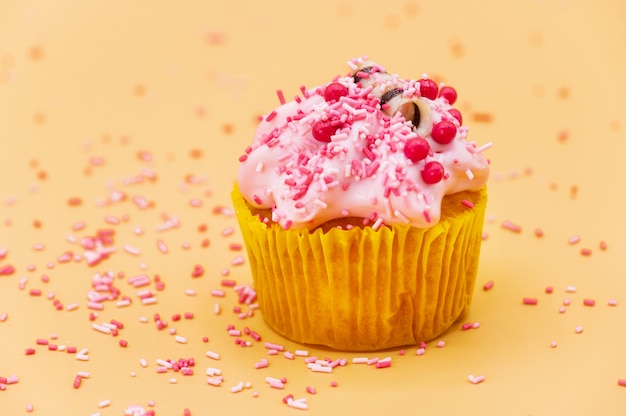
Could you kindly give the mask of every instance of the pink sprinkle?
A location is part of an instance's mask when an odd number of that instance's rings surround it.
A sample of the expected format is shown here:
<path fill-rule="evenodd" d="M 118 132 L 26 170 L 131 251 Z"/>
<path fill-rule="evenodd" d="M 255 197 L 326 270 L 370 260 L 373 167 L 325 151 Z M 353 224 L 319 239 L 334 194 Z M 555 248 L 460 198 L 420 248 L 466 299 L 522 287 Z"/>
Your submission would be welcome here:
<path fill-rule="evenodd" d="M 548 294 L 552 294 L 553 292 L 553 287 L 551 286 L 547 286 L 545 289 L 545 293 Z"/>
<path fill-rule="evenodd" d="M 494 282 L 493 281 L 489 281 L 485 283 L 483 287 L 483 290 L 487 291 L 493 288 L 494 284 Z"/>
<path fill-rule="evenodd" d="M 311 394 L 316 394 L 316 389 L 312 386 L 307 386 L 306 389 L 307 392 Z"/>
<path fill-rule="evenodd" d="M 523 299 L 523 304 L 528 305 L 535 305 L 539 302 L 538 301 L 536 298 L 532 298 L 526 297 L 524 298 Z"/>
<path fill-rule="evenodd" d="M 559 309 L 559 313 L 564 313 L 566 312 L 566 308 L 563 306 L 562 305 Z"/>
<path fill-rule="evenodd" d="M 195 278 L 201 277 L 204 273 L 204 268 L 200 265 L 195 265 L 193 270 L 191 276 Z"/>
<path fill-rule="evenodd" d="M 157 247 L 162 253 L 166 253 L 168 252 L 168 248 L 166 244 L 160 239 L 158 240 L 157 241 Z"/>
<path fill-rule="evenodd" d="M 606 242 L 604 241 L 600 241 L 599 246 L 599 248 L 603 251 L 607 249 L 607 247 L 608 247 Z"/>
<path fill-rule="evenodd" d="M 568 243 L 571 245 L 578 243 L 580 240 L 580 236 L 576 235 L 574 235 L 568 239 Z"/>
<path fill-rule="evenodd" d="M 562 303 L 564 304 L 562 305 L 569 306 L 571 303 L 571 299 L 567 298 L 565 298 Z"/>
<path fill-rule="evenodd" d="M 445 342 L 443 341 L 439 341 L 436 346 L 439 348 L 443 348 L 445 346 Z"/>
<path fill-rule="evenodd" d="M 32 296 L 41 296 L 42 292 L 40 289 L 32 289 L 29 291 L 29 295 Z"/>
<path fill-rule="evenodd" d="M 461 327 L 462 330 L 468 330 L 472 328 L 472 323 L 464 323 Z"/>
<path fill-rule="evenodd" d="M 522 230 L 520 226 L 513 223 L 509 221 L 505 221 L 500 225 L 505 229 L 516 233 L 520 233 Z"/>
<path fill-rule="evenodd" d="M 552 348 L 556 348 L 557 347 L 557 343 L 556 341 L 552 341 L 550 344 L 551 349 Z"/>
<path fill-rule="evenodd" d="M 618 379 L 617 383 L 619 386 L 626 387 L 626 379 Z"/>
<path fill-rule="evenodd" d="M 613 299 L 609 299 L 608 301 L 608 305 L 611 306 L 617 306 L 617 300 Z"/>
<path fill-rule="evenodd" d="M 544 236 L 544 233 L 542 229 L 537 228 L 536 230 L 535 228 L 535 236 L 540 238 Z"/>
<path fill-rule="evenodd" d="M 269 342 L 265 342 L 265 344 L 264 345 L 266 349 L 270 349 L 280 351 L 284 351 L 284 346 L 277 344 Z"/>
<path fill-rule="evenodd" d="M 471 209 L 472 207 L 473 209 L 474 205 L 471 201 L 464 199 L 461 202 L 463 205 Z"/>
<path fill-rule="evenodd" d="M 276 92 L 280 103 L 282 105 L 284 105 L 286 101 L 285 100 L 284 95 L 282 90 L 278 89 Z"/>
<path fill-rule="evenodd" d="M 225 296 L 225 292 L 223 290 L 213 289 L 211 291 L 211 295 L 215 297 L 223 297 Z"/>
<path fill-rule="evenodd" d="M 577 326 L 575 329 L 575 333 L 578 334 L 582 333 L 583 331 L 583 327 L 581 326 Z"/>
<path fill-rule="evenodd" d="M 386 368 L 391 366 L 391 360 L 380 360 L 382 361 L 378 361 L 375 366 L 377 368 Z"/>
<path fill-rule="evenodd" d="M 592 254 L 592 250 L 588 248 L 583 248 L 580 250 L 580 254 L 583 256 L 590 256 Z"/>
<path fill-rule="evenodd" d="M 16 270 L 15 270 L 14 266 L 10 265 L 6 265 L 2 267 L 0 267 L 0 276 L 5 275 L 10 275 L 14 273 L 15 273 Z"/>
<path fill-rule="evenodd" d="M 7 312 L 4 312 L 0 313 L 0 322 L 4 322 L 6 321 L 8 317 L 8 313 Z"/>
<path fill-rule="evenodd" d="M 331 387 L 337 387 L 338 385 L 339 384 L 335 381 L 331 381 L 330 384 Z"/>
<path fill-rule="evenodd" d="M 588 306 L 595 306 L 595 300 L 587 298 L 583 300 L 583 305 Z"/>
<path fill-rule="evenodd" d="M 244 264 L 244 257 L 242 256 L 237 256 L 231 261 L 231 265 L 236 266 L 236 265 L 240 265 Z"/>

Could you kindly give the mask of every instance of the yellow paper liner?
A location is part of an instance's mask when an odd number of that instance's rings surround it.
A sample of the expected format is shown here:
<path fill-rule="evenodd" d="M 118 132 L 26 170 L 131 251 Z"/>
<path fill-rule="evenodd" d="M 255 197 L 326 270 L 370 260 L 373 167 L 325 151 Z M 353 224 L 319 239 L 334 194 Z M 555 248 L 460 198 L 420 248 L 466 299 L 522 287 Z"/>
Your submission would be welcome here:
<path fill-rule="evenodd" d="M 319 344 L 346 351 L 369 351 L 415 344 L 435 338 L 447 329 L 468 310 L 472 297 L 479 259 L 483 221 L 487 198 L 486 188 L 473 192 L 465 191 L 444 198 L 441 221 L 433 227 L 424 229 L 399 225 L 374 230 L 370 227 L 355 227 L 349 230 L 285 230 L 276 223 L 265 224 L 251 210 L 235 185 L 232 197 L 246 248 L 262 315 L 269 326 L 291 340 L 305 344 Z M 473 203 L 473 209 L 462 204 L 463 199 Z"/>

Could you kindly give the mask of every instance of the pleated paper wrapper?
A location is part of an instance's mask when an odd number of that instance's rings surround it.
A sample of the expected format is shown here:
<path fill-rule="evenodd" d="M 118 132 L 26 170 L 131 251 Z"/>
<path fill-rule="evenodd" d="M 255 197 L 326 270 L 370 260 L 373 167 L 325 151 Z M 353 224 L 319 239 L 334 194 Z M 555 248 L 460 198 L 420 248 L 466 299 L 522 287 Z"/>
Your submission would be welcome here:
<path fill-rule="evenodd" d="M 348 230 L 335 228 L 324 231 L 320 228 L 311 231 L 304 229 L 286 230 L 276 223 L 265 224 L 247 204 L 235 185 L 232 197 L 247 253 L 262 315 L 267 324 L 283 336 L 299 343 L 322 345 L 344 351 L 371 351 L 413 345 L 431 340 L 442 333 L 467 312 L 471 302 L 477 272 L 487 194 L 486 188 L 474 192 L 466 191 L 445 197 L 443 205 L 441 222 L 426 229 L 400 225 L 376 229 L 366 226 L 358 226 Z M 474 205 L 471 209 L 466 206 L 468 201 Z"/>

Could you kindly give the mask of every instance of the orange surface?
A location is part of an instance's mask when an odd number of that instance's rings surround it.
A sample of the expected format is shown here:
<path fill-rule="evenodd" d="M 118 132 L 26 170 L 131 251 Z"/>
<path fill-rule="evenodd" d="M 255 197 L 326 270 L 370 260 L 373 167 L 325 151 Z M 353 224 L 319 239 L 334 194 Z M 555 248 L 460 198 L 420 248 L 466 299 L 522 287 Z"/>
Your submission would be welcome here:
<path fill-rule="evenodd" d="M 395 409 L 430 415 L 620 415 L 626 413 L 626 388 L 617 384 L 626 377 L 626 288 L 623 159 L 626 152 L 626 54 L 626 4 L 622 1 L 582 1 L 550 0 L 517 2 L 335 1 L 295 2 L 264 1 L 192 2 L 178 7 L 155 1 L 51 2 L 0 1 L 0 254 L 0 271 L 12 265 L 16 272 L 0 277 L 0 377 L 19 376 L 0 393 L 0 415 L 32 413 L 48 415 L 122 415 L 132 404 L 154 410 L 157 415 L 208 414 L 381 414 Z M 480 143 L 493 141 L 488 218 L 476 293 L 470 315 L 452 328 L 418 357 L 415 348 L 360 354 L 323 350 L 286 341 L 266 327 L 259 311 L 243 320 L 232 309 L 239 305 L 234 290 L 220 285 L 224 269 L 239 284 L 252 283 L 247 265 L 232 265 L 241 237 L 227 208 L 239 156 L 252 139 L 257 116 L 277 106 L 276 88 L 291 98 L 302 84 L 312 87 L 346 71 L 346 60 L 364 54 L 407 78 L 427 73 L 456 87 L 470 135 Z M 109 300 L 92 323 L 86 299 L 95 273 L 114 272 L 114 286 L 133 303 L 125 308 Z M 305 349 L 317 357 L 347 358 L 349 363 L 330 374 L 311 373 L 301 357 L 268 356 L 264 341 L 283 344 L 289 350 Z M 104 228 L 115 229 L 114 254 L 93 268 L 86 265 L 80 240 Z M 157 359 L 195 358 L 194 375 L 157 374 Z M 227 325 L 258 331 L 263 340 L 242 349 L 226 331 Z M 63 347 L 88 348 L 88 361 L 35 343 L 40 338 Z M 392 357 L 392 367 L 384 369 L 350 362 L 356 356 Z M 91 328 L 113 318 L 125 324 L 116 338 Z M 291 409 L 280 400 L 288 394 L 307 399 L 308 410 Z M 220 368 L 225 380 L 219 388 L 207 384 L 206 367 Z M 137 293 L 145 288 L 156 292 L 156 304 L 142 305 Z M 127 278 L 148 274 L 151 285 L 134 289 Z M 264 377 L 288 378 L 284 390 L 272 389 Z M 77 390 L 72 387 L 77 372 L 90 373 Z M 159 331 L 152 318 L 158 313 L 169 326 Z M 521 226 L 519 234 L 502 228 L 505 220 Z M 469 384 L 468 375 L 484 375 L 484 383 Z M 479 329 L 460 330 L 464 322 L 480 322 Z M 522 297 L 537 297 L 538 305 L 522 305 Z M 172 315 L 193 312 L 193 319 L 174 320 Z M 159 231 L 159 226 L 176 219 L 179 226 Z M 202 277 L 191 277 L 196 264 L 205 268 Z M 251 384 L 238 393 L 229 391 L 240 382 Z M 77 257 L 67 263 L 60 256 L 69 250 Z M 253 368 L 263 358 L 270 360 L 267 369 Z M 166 254 L 157 249 L 158 239 L 170 248 Z M 206 357 L 207 350 L 220 353 L 219 361 Z M 225 297 L 212 296 L 211 289 L 224 289 Z M 490 292 L 481 289 L 487 281 L 495 282 Z M 166 287 L 156 291 L 155 274 Z M 584 298 L 595 299 L 595 306 L 583 306 Z M 170 328 L 188 342 L 178 343 Z M 119 191 L 128 198 L 113 202 Z M 572 302 L 558 313 L 566 298 Z M 304 391 L 314 385 L 316 395 Z"/>

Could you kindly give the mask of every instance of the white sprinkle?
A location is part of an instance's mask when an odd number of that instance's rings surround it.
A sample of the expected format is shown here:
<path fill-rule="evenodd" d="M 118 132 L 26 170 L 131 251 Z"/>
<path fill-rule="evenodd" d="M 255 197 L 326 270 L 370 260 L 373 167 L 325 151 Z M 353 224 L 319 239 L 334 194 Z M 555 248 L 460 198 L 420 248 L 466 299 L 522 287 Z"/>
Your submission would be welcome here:
<path fill-rule="evenodd" d="M 481 375 L 474 377 L 474 376 L 470 374 L 468 377 L 469 382 L 473 384 L 478 384 L 484 381 L 485 377 L 482 375 Z"/>
<path fill-rule="evenodd" d="M 144 298 L 141 300 L 142 304 L 146 305 L 150 304 L 154 304 L 157 303 L 157 298 L 153 296 L 153 297 Z"/>
<path fill-rule="evenodd" d="M 186 289 L 185 291 L 185 295 L 190 296 L 195 296 L 197 292 L 193 289 Z"/>
<path fill-rule="evenodd" d="M 355 364 L 359 364 L 366 363 L 368 362 L 368 358 L 366 357 L 355 357 L 352 359 L 352 363 Z"/>
<path fill-rule="evenodd" d="M 208 367 L 206 370 L 206 373 L 207 375 L 212 377 L 216 375 L 221 375 L 221 370 L 217 368 Z"/>
<path fill-rule="evenodd" d="M 468 168 L 465 172 L 466 175 L 469 180 L 473 180 L 474 176 L 473 172 Z"/>
<path fill-rule="evenodd" d="M 295 350 L 295 354 L 296 356 L 307 357 L 309 356 L 309 351 L 307 350 Z"/>
<path fill-rule="evenodd" d="M 100 402 L 98 403 L 100 404 L 98 404 L 100 408 L 106 407 L 110 405 L 110 400 L 106 399 L 108 400 L 104 400 Z"/>
<path fill-rule="evenodd" d="M 416 355 L 420 356 L 424 354 L 426 353 L 424 352 L 426 352 L 424 348 L 420 348 L 416 350 Z"/>
<path fill-rule="evenodd" d="M 259 173 L 263 171 L 264 167 L 264 165 L 262 161 L 259 161 L 255 169 L 256 172 Z"/>
<path fill-rule="evenodd" d="M 177 335 L 175 338 L 176 342 L 183 344 L 187 343 L 187 338 L 180 336 Z"/>
<path fill-rule="evenodd" d="M 576 334 L 579 334 L 583 332 L 583 327 L 581 326 L 577 326 L 575 329 Z"/>
<path fill-rule="evenodd" d="M 374 230 L 378 230 L 381 226 L 383 223 L 383 218 L 381 217 L 379 217 L 374 223 L 372 226 L 373 231 Z"/>
<path fill-rule="evenodd" d="M 304 401 L 298 400 L 294 400 L 290 398 L 287 400 L 287 404 L 291 407 L 292 407 L 305 410 L 308 408 L 308 403 L 307 405 Z"/>
<path fill-rule="evenodd" d="M 577 290 L 575 286 L 567 286 L 566 288 L 566 292 L 571 293 L 575 293 L 576 291 Z"/>
<path fill-rule="evenodd" d="M 130 299 L 122 299 L 124 300 L 117 301 L 116 304 L 117 307 L 122 307 L 129 306 L 131 303 Z"/>
<path fill-rule="evenodd" d="M 309 363 L 311 364 L 307 364 L 307 367 L 311 369 L 312 371 L 317 372 L 331 373 L 333 369 L 334 368 L 325 365 L 321 365 L 313 363 Z"/>
<path fill-rule="evenodd" d="M 440 341 L 435 345 L 439 348 L 443 348 L 445 346 L 445 342 L 444 341 Z"/>
<path fill-rule="evenodd" d="M 146 360 L 143 358 L 141 358 L 139 362 L 140 362 L 140 365 L 144 368 L 146 368 L 148 364 Z"/>
<path fill-rule="evenodd" d="M 206 356 L 215 360 L 219 360 L 220 359 L 220 355 L 218 353 L 211 351 L 207 351 L 206 354 Z"/>
<path fill-rule="evenodd" d="M 172 363 L 162 359 L 157 359 L 156 362 L 161 366 L 166 367 L 169 369 L 170 369 L 174 366 L 173 365 Z"/>
<path fill-rule="evenodd" d="M 170 380 L 169 378 L 169 383 L 171 384 L 175 384 L 177 383 L 177 379 L 175 378 L 171 378 Z"/>
<path fill-rule="evenodd" d="M 231 387 L 230 391 L 233 393 L 236 393 L 242 391 L 244 387 L 244 383 L 241 382 L 235 386 Z"/>
<path fill-rule="evenodd" d="M 141 252 L 140 250 L 129 245 L 125 245 L 124 248 L 124 250 L 128 253 L 132 255 L 137 255 L 141 254 Z"/>
<path fill-rule="evenodd" d="M 481 153 L 490 148 L 494 145 L 493 144 L 492 142 L 488 142 L 475 149 L 476 154 L 477 153 Z"/>
<path fill-rule="evenodd" d="M 92 323 L 92 328 L 102 333 L 109 334 L 111 333 L 111 328 L 110 328 L 106 326 L 94 323 L 93 325 Z"/>
<path fill-rule="evenodd" d="M 221 308 L 219 303 L 215 303 L 214 308 L 214 313 L 215 315 L 219 315 L 221 311 Z"/>

